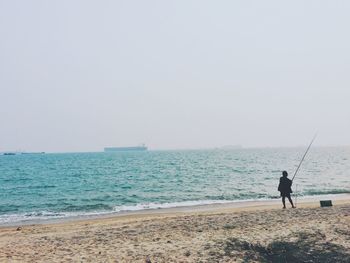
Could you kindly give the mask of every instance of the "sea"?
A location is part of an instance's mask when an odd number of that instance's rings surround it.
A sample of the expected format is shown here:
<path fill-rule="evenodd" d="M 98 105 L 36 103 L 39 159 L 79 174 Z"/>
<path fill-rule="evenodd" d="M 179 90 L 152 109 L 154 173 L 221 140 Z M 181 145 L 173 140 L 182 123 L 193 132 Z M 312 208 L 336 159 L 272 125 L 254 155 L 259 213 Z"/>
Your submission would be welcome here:
<path fill-rule="evenodd" d="M 249 200 L 267 200 L 280 198 L 277 189 L 282 170 L 287 170 L 291 178 L 305 151 L 304 147 L 298 148 L 282 148 L 190 150 L 155 151 L 133 152 L 63 153 L 0 155 L 0 224 L 37 221 L 94 215 L 101 215 L 151 209 L 234 202 Z M 315 147 L 310 150 L 293 183 L 294 193 L 301 197 L 350 193 L 350 147 Z"/>

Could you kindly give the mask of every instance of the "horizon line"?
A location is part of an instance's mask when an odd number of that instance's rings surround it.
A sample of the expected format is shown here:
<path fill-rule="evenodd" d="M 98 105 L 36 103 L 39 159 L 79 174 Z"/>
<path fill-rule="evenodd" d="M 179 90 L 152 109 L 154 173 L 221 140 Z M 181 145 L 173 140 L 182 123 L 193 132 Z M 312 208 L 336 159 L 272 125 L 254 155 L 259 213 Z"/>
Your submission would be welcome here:
<path fill-rule="evenodd" d="M 182 148 L 150 148 L 149 146 L 147 151 L 180 151 L 203 150 L 217 150 L 230 151 L 238 150 L 261 149 L 278 149 L 289 148 L 287 149 L 294 148 L 302 148 L 307 147 L 307 145 L 285 146 L 248 146 L 246 147 L 241 145 L 237 147 L 231 146 L 233 147 L 223 146 L 208 147 Z M 75 150 L 69 151 L 24 151 L 20 150 L 0 151 L 0 154 L 9 153 L 26 154 L 45 153 L 43 154 L 58 153 L 104 153 L 103 147 L 101 150 L 94 150 L 88 151 L 90 150 L 79 151 L 81 150 L 73 151 Z M 350 147 L 350 145 L 314 145 L 313 148 L 331 148 Z"/>

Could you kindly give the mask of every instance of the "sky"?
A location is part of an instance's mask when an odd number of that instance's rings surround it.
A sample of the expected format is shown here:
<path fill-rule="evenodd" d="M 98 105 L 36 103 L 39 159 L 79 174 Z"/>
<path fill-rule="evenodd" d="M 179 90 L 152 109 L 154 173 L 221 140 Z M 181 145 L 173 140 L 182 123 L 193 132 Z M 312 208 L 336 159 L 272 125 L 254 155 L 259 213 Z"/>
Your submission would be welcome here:
<path fill-rule="evenodd" d="M 319 134 L 315 144 L 321 146 L 350 145 L 350 33 L 350 1 L 304 1 L 228 1 L 183 0 L 175 1 L 134 1 L 92 1 L 84 0 L 36 1 L 0 0 L 0 151 L 14 150 L 59 152 L 82 151 L 99 151 L 108 146 L 127 146 L 145 143 L 152 149 L 168 149 L 207 148 L 238 144 L 248 147 L 271 147 L 307 145 L 317 130 Z"/>

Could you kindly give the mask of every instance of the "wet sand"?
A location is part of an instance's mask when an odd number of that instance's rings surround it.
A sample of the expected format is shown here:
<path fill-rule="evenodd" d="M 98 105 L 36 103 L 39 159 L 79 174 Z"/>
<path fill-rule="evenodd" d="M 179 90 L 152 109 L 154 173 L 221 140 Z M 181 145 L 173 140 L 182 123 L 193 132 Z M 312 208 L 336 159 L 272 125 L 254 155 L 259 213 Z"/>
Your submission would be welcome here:
<path fill-rule="evenodd" d="M 100 218 L 31 225 L 0 227 L 0 262 L 306 262 L 350 262 L 350 199 L 347 195 L 334 201 L 334 207 L 320 208 L 317 200 L 305 200 L 295 209 L 282 209 L 279 201 L 216 205 L 150 211 Z"/>

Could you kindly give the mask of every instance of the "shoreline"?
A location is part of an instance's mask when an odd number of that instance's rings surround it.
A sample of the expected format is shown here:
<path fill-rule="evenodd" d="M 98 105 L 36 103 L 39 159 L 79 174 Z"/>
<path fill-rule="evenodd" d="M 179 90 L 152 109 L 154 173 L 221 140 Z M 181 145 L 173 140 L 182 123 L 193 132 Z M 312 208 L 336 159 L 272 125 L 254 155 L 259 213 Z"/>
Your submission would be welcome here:
<path fill-rule="evenodd" d="M 164 209 L 91 219 L 80 219 L 69 221 L 6 227 L 0 228 L 0 262 L 7 262 L 153 262 L 284 262 L 350 262 L 350 245 L 349 241 L 350 227 L 350 195 L 332 200 L 334 206 L 321 208 L 318 200 L 304 200 L 300 202 L 297 209 L 281 209 L 280 201 L 241 203 L 234 206 L 228 204 L 175 209 Z"/>
<path fill-rule="evenodd" d="M 224 211 L 246 211 L 272 209 L 278 209 L 282 207 L 281 198 L 276 199 L 246 200 L 222 201 L 222 202 L 206 204 L 187 205 L 161 208 L 153 208 L 130 211 L 110 212 L 82 215 L 70 216 L 59 218 L 31 219 L 14 222 L 0 223 L 0 229 L 23 226 L 29 226 L 59 224 L 64 224 L 84 222 L 103 220 L 116 220 L 126 218 L 142 218 L 165 216 L 171 216 L 191 214 L 207 214 L 216 213 Z M 319 207 L 319 200 L 332 200 L 333 205 L 348 203 L 350 203 L 350 194 L 340 194 L 319 195 L 303 197 L 298 197 L 297 202 L 297 208 L 312 207 Z M 291 207 L 287 199 L 286 200 L 287 209 Z M 294 202 L 296 197 L 292 197 Z"/>

